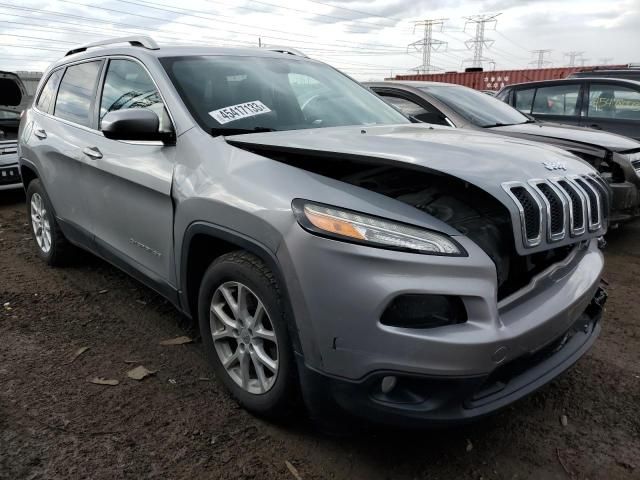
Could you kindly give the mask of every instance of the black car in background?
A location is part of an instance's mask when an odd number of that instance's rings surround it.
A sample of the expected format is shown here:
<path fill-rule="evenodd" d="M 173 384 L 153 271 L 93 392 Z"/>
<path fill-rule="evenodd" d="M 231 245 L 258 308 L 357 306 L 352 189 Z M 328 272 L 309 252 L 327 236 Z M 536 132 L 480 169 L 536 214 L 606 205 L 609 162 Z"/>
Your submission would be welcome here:
<path fill-rule="evenodd" d="M 495 97 L 513 106 L 522 112 L 533 116 L 537 119 L 581 126 L 607 131 L 640 140 L 640 82 L 618 78 L 592 77 L 531 82 L 506 86 Z"/>
<path fill-rule="evenodd" d="M 432 82 L 406 81 L 408 82 L 389 81 L 364 84 L 414 120 L 437 125 L 478 130 L 550 144 L 571 152 L 596 167 L 612 189 L 612 224 L 626 221 L 640 214 L 640 142 L 626 137 L 592 129 L 537 121 L 489 95 L 460 85 Z"/>

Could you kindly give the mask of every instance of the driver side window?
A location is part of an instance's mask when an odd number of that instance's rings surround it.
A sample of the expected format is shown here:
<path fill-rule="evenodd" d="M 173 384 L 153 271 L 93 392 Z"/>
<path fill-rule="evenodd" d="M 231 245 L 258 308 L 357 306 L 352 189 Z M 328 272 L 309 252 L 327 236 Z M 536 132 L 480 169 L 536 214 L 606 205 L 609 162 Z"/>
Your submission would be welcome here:
<path fill-rule="evenodd" d="M 171 129 L 169 117 L 161 98 L 153 82 L 143 67 L 136 62 L 130 60 L 112 59 L 109 64 L 104 83 L 100 107 L 100 124 L 106 114 L 112 111 L 136 108 L 146 108 L 157 114 L 160 120 L 159 131 L 167 131 Z"/>

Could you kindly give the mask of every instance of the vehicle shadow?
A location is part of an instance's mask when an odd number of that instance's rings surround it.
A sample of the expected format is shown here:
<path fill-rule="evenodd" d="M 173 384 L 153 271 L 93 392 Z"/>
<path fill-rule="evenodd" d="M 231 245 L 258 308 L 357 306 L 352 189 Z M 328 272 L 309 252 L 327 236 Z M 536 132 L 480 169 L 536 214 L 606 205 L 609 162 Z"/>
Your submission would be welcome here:
<path fill-rule="evenodd" d="M 0 191 L 0 206 L 16 205 L 18 204 L 25 203 L 25 193 L 23 189 L 17 189 L 13 190 Z"/>

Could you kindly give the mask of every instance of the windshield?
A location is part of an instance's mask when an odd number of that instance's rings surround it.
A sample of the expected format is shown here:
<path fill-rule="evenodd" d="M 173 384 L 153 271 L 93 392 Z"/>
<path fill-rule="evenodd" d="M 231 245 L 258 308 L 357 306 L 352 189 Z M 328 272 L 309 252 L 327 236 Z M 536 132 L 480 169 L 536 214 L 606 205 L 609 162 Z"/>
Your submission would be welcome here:
<path fill-rule="evenodd" d="M 187 107 L 201 126 L 213 134 L 234 134 L 255 131 L 272 131 L 355 125 L 403 124 L 411 122 L 370 91 L 327 65 L 310 61 L 286 58 L 233 56 L 185 56 L 160 59 L 163 65 Z"/>
<path fill-rule="evenodd" d="M 527 123 L 531 120 L 512 107 L 493 97 L 467 87 L 446 85 L 436 85 L 419 88 L 447 105 L 473 124 L 480 127 L 488 127 Z"/>

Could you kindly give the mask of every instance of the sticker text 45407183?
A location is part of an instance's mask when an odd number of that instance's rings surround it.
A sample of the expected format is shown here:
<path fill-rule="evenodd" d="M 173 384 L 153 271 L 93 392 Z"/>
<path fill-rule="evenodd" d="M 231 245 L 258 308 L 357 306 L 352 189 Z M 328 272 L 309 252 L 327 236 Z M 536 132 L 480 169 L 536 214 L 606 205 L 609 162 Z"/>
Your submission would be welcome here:
<path fill-rule="evenodd" d="M 260 101 L 256 100 L 226 107 L 209 112 L 209 115 L 221 124 L 225 124 L 229 122 L 270 112 L 272 111 Z"/>

